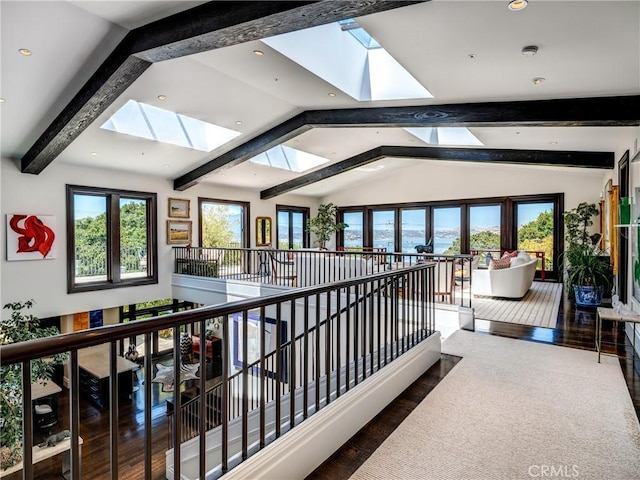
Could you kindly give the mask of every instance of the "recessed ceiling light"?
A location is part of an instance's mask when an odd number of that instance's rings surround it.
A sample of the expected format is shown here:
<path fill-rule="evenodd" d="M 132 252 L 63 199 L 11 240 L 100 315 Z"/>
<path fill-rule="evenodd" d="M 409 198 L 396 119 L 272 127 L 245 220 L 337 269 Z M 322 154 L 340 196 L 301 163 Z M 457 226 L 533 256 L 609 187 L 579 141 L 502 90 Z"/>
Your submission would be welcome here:
<path fill-rule="evenodd" d="M 263 56 L 264 54 L 265 53 L 259 50 L 254 50 L 253 53 L 257 56 Z"/>
<path fill-rule="evenodd" d="M 470 53 L 469 55 L 468 53 L 468 58 L 473 59 L 477 58 L 476 57 L 476 54 L 472 53 Z"/>
<path fill-rule="evenodd" d="M 545 78 L 541 77 L 535 77 L 537 78 L 533 78 L 532 81 L 535 84 L 533 85 L 538 85 L 544 82 L 545 80 Z"/>
<path fill-rule="evenodd" d="M 0 103 L 5 103 L 5 99 L 1 97 L 0 98 Z"/>
<path fill-rule="evenodd" d="M 163 164 L 163 168 L 168 168 L 169 166 L 169 164 Z"/>
<path fill-rule="evenodd" d="M 243 122 L 239 120 L 235 122 L 237 126 L 238 125 L 241 125 Z"/>
<path fill-rule="evenodd" d="M 549 144 L 553 145 L 557 145 L 558 143 L 558 141 L 550 141 Z"/>
<path fill-rule="evenodd" d="M 525 9 L 528 4 L 528 0 L 511 0 L 508 5 L 508 9 L 512 11 L 519 11 Z"/>
<path fill-rule="evenodd" d="M 159 94 L 157 98 L 162 101 L 166 100 L 167 96 L 166 98 L 166 95 L 161 94 L 160 96 Z"/>
<path fill-rule="evenodd" d="M 91 156 L 96 156 L 99 154 L 96 152 L 91 152 Z"/>
<path fill-rule="evenodd" d="M 328 96 L 332 97 L 336 97 L 336 93 L 332 92 L 330 92 L 329 91 Z"/>
<path fill-rule="evenodd" d="M 24 56 L 30 56 L 32 55 L 32 51 L 28 49 L 24 48 L 20 48 L 22 49 L 19 49 L 19 53 L 23 55 Z"/>

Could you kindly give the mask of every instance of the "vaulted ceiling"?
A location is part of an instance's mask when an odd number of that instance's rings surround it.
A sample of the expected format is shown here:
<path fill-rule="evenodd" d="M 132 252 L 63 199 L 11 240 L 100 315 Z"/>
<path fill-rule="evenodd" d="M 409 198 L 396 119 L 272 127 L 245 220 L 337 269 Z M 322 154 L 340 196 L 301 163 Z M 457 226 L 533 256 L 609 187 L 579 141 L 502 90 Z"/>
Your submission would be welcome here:
<path fill-rule="evenodd" d="M 1 2 L 2 42 L 1 102 L 2 156 L 17 160 L 23 173 L 45 175 L 52 161 L 167 177 L 179 191 L 201 182 L 255 189 L 266 199 L 287 192 L 316 196 L 428 159 L 537 165 L 541 168 L 611 168 L 621 149 L 632 146 L 640 131 L 640 1 L 593 1 L 557 2 L 532 0 L 523 12 L 508 11 L 505 0 L 484 2 L 326 0 L 318 2 L 111 2 L 91 1 Z M 435 96 L 431 99 L 358 102 L 261 42 L 261 38 L 353 17 Z M 130 98 L 239 131 L 239 137 L 208 154 L 115 133 L 98 128 Z M 329 165 L 301 174 L 273 169 L 246 160 L 280 143 L 330 159 Z M 429 146 L 402 129 L 419 126 L 467 126 L 485 146 L 465 148 Z M 538 45 L 536 56 L 521 55 L 523 46 Z M 382 170 L 358 168 L 373 163 L 386 167 Z M 18 53 L 24 47 L 32 51 L 30 57 Z"/>

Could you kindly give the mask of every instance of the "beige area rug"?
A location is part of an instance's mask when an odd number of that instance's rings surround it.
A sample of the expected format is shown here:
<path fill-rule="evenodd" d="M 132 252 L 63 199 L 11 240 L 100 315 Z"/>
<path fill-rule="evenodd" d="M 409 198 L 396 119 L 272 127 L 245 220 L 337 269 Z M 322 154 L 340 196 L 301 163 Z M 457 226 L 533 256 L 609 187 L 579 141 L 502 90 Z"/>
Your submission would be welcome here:
<path fill-rule="evenodd" d="M 453 369 L 353 475 L 354 480 L 418 479 L 425 480 L 508 480 L 539 478 L 564 478 L 608 480 L 630 480 L 640 478 L 640 427 L 617 358 L 605 357 L 598 365 L 597 353 L 458 330 L 443 343 L 443 352 L 464 357 Z"/>
<path fill-rule="evenodd" d="M 473 297 L 472 304 L 477 319 L 499 321 L 551 328 L 556 326 L 559 308 L 562 295 L 562 283 L 533 282 L 532 286 L 521 300 L 486 297 Z"/>

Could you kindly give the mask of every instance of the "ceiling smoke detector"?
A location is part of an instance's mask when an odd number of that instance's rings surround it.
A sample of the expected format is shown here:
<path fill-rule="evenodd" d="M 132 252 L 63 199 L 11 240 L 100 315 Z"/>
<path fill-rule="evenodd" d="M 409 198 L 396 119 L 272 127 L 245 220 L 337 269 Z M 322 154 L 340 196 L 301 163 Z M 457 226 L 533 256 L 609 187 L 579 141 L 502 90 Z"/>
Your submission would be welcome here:
<path fill-rule="evenodd" d="M 531 57 L 537 54 L 538 50 L 538 47 L 534 45 L 529 45 L 531 46 L 526 46 L 522 48 L 521 53 L 522 55 L 527 57 Z"/>

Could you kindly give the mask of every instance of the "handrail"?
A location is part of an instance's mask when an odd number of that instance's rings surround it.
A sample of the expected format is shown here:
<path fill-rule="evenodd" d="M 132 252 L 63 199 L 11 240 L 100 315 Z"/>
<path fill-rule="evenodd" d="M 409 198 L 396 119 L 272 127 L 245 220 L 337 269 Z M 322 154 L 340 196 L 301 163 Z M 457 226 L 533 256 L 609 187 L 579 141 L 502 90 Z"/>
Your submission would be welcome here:
<path fill-rule="evenodd" d="M 22 362 L 25 385 L 30 381 L 30 360 L 70 351 L 69 383 L 72 478 L 79 479 L 80 382 L 79 371 L 83 368 L 79 361 L 78 350 L 102 344 L 109 347 L 107 382 L 110 388 L 109 413 L 111 421 L 110 452 L 117 477 L 119 376 L 116 372 L 117 355 L 115 348 L 117 341 L 144 334 L 146 344 L 154 331 L 171 328 L 174 334 L 173 373 L 177 380 L 182 359 L 179 346 L 180 326 L 196 324 L 202 334 L 208 321 L 222 316 L 222 378 L 219 415 L 221 427 L 213 432 L 222 454 L 218 472 L 223 473 L 250 454 L 247 442 L 249 435 L 260 431 L 260 448 L 304 420 L 309 409 L 321 409 L 354 386 L 426 339 L 435 331 L 432 282 L 435 264 L 420 263 L 411 266 L 338 281 L 326 284 L 293 289 L 262 297 L 236 301 L 122 324 L 99 327 L 87 331 L 67 333 L 47 338 L 0 346 L 0 354 L 3 366 Z M 206 401 L 201 401 L 194 413 L 198 418 L 200 454 L 182 459 L 182 447 L 167 453 L 167 474 L 180 479 L 183 462 L 199 459 L 199 478 L 209 478 L 204 460 L 208 443 Z M 144 441 L 139 444 L 145 452 L 145 478 L 151 478 L 150 446 L 153 427 L 150 416 L 152 392 L 152 363 L 150 354 L 144 358 L 144 386 L 145 418 Z M 250 312 L 260 310 L 260 372 L 253 372 L 249 360 L 247 324 Z M 23 396 L 25 473 L 32 471 L 29 452 L 33 444 L 31 428 L 33 418 L 30 389 L 26 388 Z M 242 367 L 241 389 L 237 395 L 229 389 L 229 377 L 234 373 L 229 364 L 230 352 L 241 353 L 246 362 Z M 274 345 L 266 349 L 264 320 L 268 317 L 274 317 L 275 363 L 270 366 L 266 363 Z M 179 415 L 174 415 L 172 423 L 174 445 L 181 442 L 183 429 Z M 175 387 L 173 397 L 175 413 L 181 411 L 181 389 Z M 243 422 L 230 424 L 230 412 L 238 412 Z M 242 312 L 241 324 L 229 322 L 230 315 Z M 294 399 L 303 395 L 304 416 L 300 417 L 297 410 L 301 403 Z M 265 405 L 273 391 L 275 412 Z M 235 451 L 234 438 L 242 438 L 242 451 Z M 200 392 L 206 391 L 205 373 L 200 375 Z M 230 339 L 241 331 L 237 350 Z M 200 368 L 203 373 L 207 354 L 200 356 Z M 361 301 L 342 303 L 353 295 Z M 256 420 L 256 409 L 260 410 L 259 424 Z M 303 312 L 295 311 L 304 304 Z M 391 281 L 393 288 L 385 288 Z"/>
<path fill-rule="evenodd" d="M 312 327 L 292 340 L 289 340 L 282 344 L 282 348 L 287 348 L 287 346 L 304 338 L 305 335 L 313 333 L 317 331 L 329 322 L 335 320 L 350 309 L 368 300 L 381 291 L 380 287 L 370 290 L 366 295 L 360 296 L 354 301 L 334 313 L 327 319 L 323 321 L 319 324 Z M 202 395 L 199 395 L 181 404 L 184 410 L 190 406 L 199 402 Z M 209 387 L 204 393 L 205 396 L 220 388 L 222 381 Z M 259 367 L 262 360 L 258 359 L 247 366 L 249 370 Z M 228 377 L 227 381 L 231 384 L 235 378 L 242 376 L 243 372 L 240 371 L 235 374 Z M 268 363 L 277 355 L 275 351 L 265 356 L 265 362 Z M 176 412 L 172 412 L 167 415 L 170 416 Z M 436 266 L 430 266 L 427 268 L 433 268 Z M 384 283 L 384 289 L 388 285 Z M 189 438 L 187 436 L 183 441 Z"/>
<path fill-rule="evenodd" d="M 0 356 L 4 365 L 11 364 L 74 350 L 86 348 L 143 334 L 151 330 L 160 330 L 221 316 L 229 315 L 239 311 L 265 307 L 277 302 L 282 303 L 305 296 L 326 293 L 337 288 L 353 287 L 363 283 L 363 279 L 374 280 L 383 278 L 391 273 L 387 271 L 374 274 L 315 286 L 302 287 L 289 292 L 281 292 L 254 298 L 235 301 L 219 305 L 204 307 L 121 324 L 97 327 L 87 331 L 82 331 L 65 333 L 52 337 L 42 338 L 14 344 L 0 345 Z"/>
<path fill-rule="evenodd" d="M 448 275 L 452 270 L 469 272 L 469 275 L 456 275 L 456 279 L 440 278 L 440 269 L 435 270 L 436 282 L 449 294 L 436 297 L 436 303 L 453 303 L 456 298 L 461 307 L 471 307 L 473 297 L 470 293 L 472 254 L 437 254 L 367 250 L 362 251 L 338 250 L 318 250 L 300 249 L 278 250 L 270 248 L 192 247 L 174 247 L 175 273 L 184 274 L 201 277 L 210 277 L 298 287 L 325 283 L 409 266 L 426 261 L 449 262 L 449 267 L 442 272 Z M 203 262 L 216 267 L 203 268 Z M 219 263 L 217 258 L 224 258 L 224 266 Z"/>

